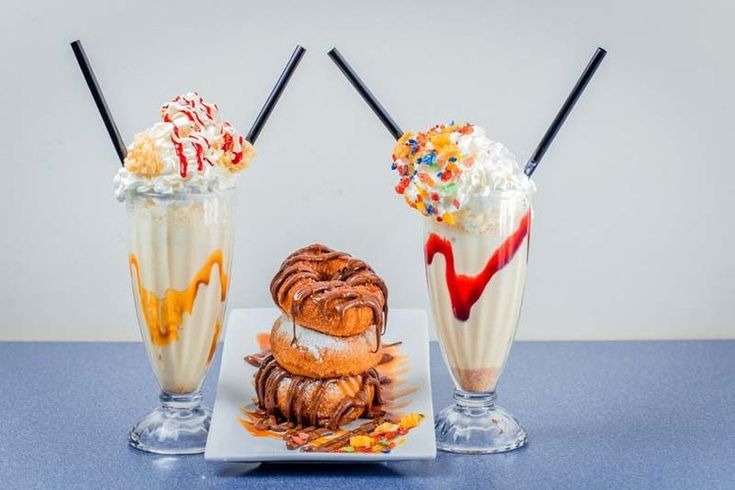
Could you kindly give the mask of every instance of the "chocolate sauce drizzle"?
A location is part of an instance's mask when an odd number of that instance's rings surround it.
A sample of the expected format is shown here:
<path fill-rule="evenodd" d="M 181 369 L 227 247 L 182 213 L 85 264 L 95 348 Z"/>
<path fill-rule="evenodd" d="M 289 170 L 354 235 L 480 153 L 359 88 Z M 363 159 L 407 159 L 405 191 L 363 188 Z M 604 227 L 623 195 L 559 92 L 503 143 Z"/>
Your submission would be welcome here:
<path fill-rule="evenodd" d="M 260 367 L 264 361 L 271 353 L 270 348 L 259 353 L 245 356 L 244 358 L 245 362 L 256 368 Z"/>
<path fill-rule="evenodd" d="M 289 315 L 293 322 L 293 344 L 296 344 L 296 318 L 301 312 L 304 303 L 308 300 L 313 301 L 322 310 L 333 308 L 344 321 L 345 312 L 352 308 L 367 307 L 372 310 L 375 325 L 376 341 L 375 353 L 379 350 L 381 345 L 381 337 L 385 332 L 388 313 L 387 299 L 388 295 L 387 288 L 384 282 L 366 262 L 353 258 L 347 253 L 335 251 L 321 244 L 314 244 L 296 251 L 287 257 L 271 282 L 270 289 L 274 302 L 280 306 L 290 294 L 292 300 Z M 335 274 L 321 274 L 315 265 L 333 260 L 341 260 L 346 262 Z"/>
<path fill-rule="evenodd" d="M 354 429 L 334 438 L 329 439 L 319 444 L 313 442 L 323 437 L 331 436 L 335 433 L 330 428 L 312 426 L 308 427 L 296 426 L 292 423 L 283 422 L 278 424 L 274 416 L 264 416 L 253 424 L 256 429 L 282 433 L 282 439 L 286 444 L 287 449 L 292 450 L 300 448 L 302 452 L 332 452 L 349 443 L 350 438 L 357 435 L 368 434 L 384 421 L 383 417 L 379 416 L 372 420 L 364 423 Z"/>
<path fill-rule="evenodd" d="M 268 429 L 273 431 L 272 427 L 284 420 L 287 427 L 294 423 L 298 426 L 324 426 L 336 431 L 342 418 L 354 409 L 360 410 L 363 417 L 374 417 L 383 413 L 379 406 L 383 403 L 380 391 L 380 377 L 376 369 L 372 368 L 362 374 L 362 387 L 353 397 L 344 397 L 327 420 L 320 420 L 318 416 L 319 406 L 330 384 L 337 384 L 342 378 L 315 379 L 291 374 L 280 366 L 272 355 L 268 355 L 261 363 L 255 377 L 255 385 L 258 401 L 258 409 L 263 412 L 268 420 Z M 284 379 L 290 379 L 286 401 L 286 410 L 283 414 L 278 405 L 278 387 Z M 312 385 L 316 391 L 308 405 L 305 401 L 305 392 Z M 373 389 L 371 394 L 369 387 Z"/>

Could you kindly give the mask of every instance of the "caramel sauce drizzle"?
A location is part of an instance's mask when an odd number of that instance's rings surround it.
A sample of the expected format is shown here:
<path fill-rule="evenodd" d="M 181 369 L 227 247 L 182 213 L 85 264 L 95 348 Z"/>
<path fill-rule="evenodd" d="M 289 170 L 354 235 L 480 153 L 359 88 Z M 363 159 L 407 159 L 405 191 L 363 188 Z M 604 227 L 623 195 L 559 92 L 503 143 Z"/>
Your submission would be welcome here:
<path fill-rule="evenodd" d="M 228 278 L 225 272 L 222 250 L 216 249 L 206 260 L 187 287 L 183 290 L 167 289 L 162 297 L 158 297 L 154 292 L 143 287 L 138 258 L 132 253 L 129 258 L 131 273 L 135 278 L 139 295 L 140 306 L 148 328 L 153 344 L 158 347 L 163 347 L 176 341 L 183 321 L 184 314 L 190 315 L 197 296 L 200 284 L 209 285 L 214 267 L 217 266 L 221 290 L 220 298 L 223 303 L 226 298 L 228 283 Z M 213 343 L 214 348 L 209 351 L 212 357 L 221 327 L 219 320 L 215 326 L 215 339 Z"/>
<path fill-rule="evenodd" d="M 387 323 L 388 309 L 387 303 L 388 293 L 385 283 L 368 264 L 361 260 L 353 258 L 347 253 L 335 251 L 321 244 L 314 244 L 296 251 L 286 258 L 271 283 L 270 289 L 274 302 L 279 305 L 283 304 L 288 294 L 292 297 L 290 316 L 293 323 L 293 339 L 292 343 L 296 344 L 296 317 L 300 315 L 303 304 L 308 300 L 315 302 L 321 309 L 334 308 L 343 321 L 346 312 L 352 308 L 367 307 L 372 310 L 375 324 L 376 344 L 376 352 L 381 348 L 381 337 L 385 332 L 385 327 Z M 318 271 L 303 263 L 322 263 L 336 259 L 346 260 L 346 264 L 331 276 L 322 275 Z M 369 288 L 358 288 L 365 285 Z"/>
<path fill-rule="evenodd" d="M 215 326 L 207 360 L 207 364 L 210 364 L 212 361 L 216 352 L 217 344 L 219 340 L 222 328 L 221 320 L 217 319 Z"/>

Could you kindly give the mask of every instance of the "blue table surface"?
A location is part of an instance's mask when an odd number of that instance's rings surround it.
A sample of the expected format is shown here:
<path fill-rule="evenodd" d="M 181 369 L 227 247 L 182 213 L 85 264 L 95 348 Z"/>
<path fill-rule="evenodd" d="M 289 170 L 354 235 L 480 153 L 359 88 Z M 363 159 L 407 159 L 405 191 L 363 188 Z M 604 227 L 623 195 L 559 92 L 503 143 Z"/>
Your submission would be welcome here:
<path fill-rule="evenodd" d="M 175 487 L 344 488 L 456 488 L 735 488 L 735 341 L 675 341 L 663 342 L 516 342 L 498 392 L 500 403 L 511 410 L 526 428 L 530 438 L 527 447 L 507 454 L 476 456 L 439 453 L 436 460 L 354 465 L 242 464 L 208 463 L 201 456 L 165 457 L 141 453 L 127 446 L 127 432 L 135 421 L 157 405 L 157 388 L 140 343 L 0 343 L 0 488 L 166 488 Z M 450 403 L 452 386 L 437 344 L 431 343 L 432 380 L 435 412 Z M 205 385 L 206 400 L 212 404 L 219 363 L 218 359 Z"/>

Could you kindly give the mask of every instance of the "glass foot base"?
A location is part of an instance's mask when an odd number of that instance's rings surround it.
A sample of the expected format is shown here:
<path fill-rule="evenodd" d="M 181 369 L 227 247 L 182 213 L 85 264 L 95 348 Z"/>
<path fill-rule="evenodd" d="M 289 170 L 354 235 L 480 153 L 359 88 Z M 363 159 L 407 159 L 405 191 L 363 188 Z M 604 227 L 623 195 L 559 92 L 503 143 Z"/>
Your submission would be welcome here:
<path fill-rule="evenodd" d="M 158 408 L 139 421 L 129 434 L 129 444 L 139 450 L 152 453 L 171 455 L 200 454 L 204 452 L 211 420 L 211 410 L 200 405 L 198 399 L 193 403 L 166 403 L 165 398 L 174 398 L 162 395 L 163 406 Z"/>
<path fill-rule="evenodd" d="M 458 453 L 484 454 L 506 452 L 522 447 L 526 443 L 527 434 L 514 417 L 504 409 L 494 404 L 495 394 L 472 394 L 456 390 L 455 395 L 456 403 L 442 410 L 435 420 L 435 429 L 437 448 L 443 451 Z"/>

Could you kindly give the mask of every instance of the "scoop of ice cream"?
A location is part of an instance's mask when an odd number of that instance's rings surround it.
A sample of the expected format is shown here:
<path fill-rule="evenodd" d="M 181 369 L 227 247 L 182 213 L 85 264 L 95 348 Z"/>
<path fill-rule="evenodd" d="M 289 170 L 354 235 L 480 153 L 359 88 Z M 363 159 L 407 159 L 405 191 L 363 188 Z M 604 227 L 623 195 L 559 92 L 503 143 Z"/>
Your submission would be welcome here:
<path fill-rule="evenodd" d="M 186 192 L 205 192 L 234 187 L 236 180 L 233 175 L 247 167 L 254 156 L 254 148 L 229 123 L 222 120 L 217 105 L 206 103 L 195 91 L 178 97 L 162 106 L 160 112 L 162 120 L 143 132 L 136 134 L 128 150 L 124 165 L 115 178 L 115 195 L 121 201 L 129 193 L 152 192 L 163 194 Z"/>
<path fill-rule="evenodd" d="M 450 225 L 457 224 L 474 227 L 488 211 L 488 198 L 492 191 L 500 190 L 535 191 L 535 185 L 522 171 L 514 156 L 505 146 L 487 137 L 483 128 L 468 124 L 437 125 L 425 132 L 405 133 L 395 145 L 392 168 L 398 172 L 400 179 L 395 188 L 396 192 L 403 195 L 407 204 L 427 216 Z"/>

